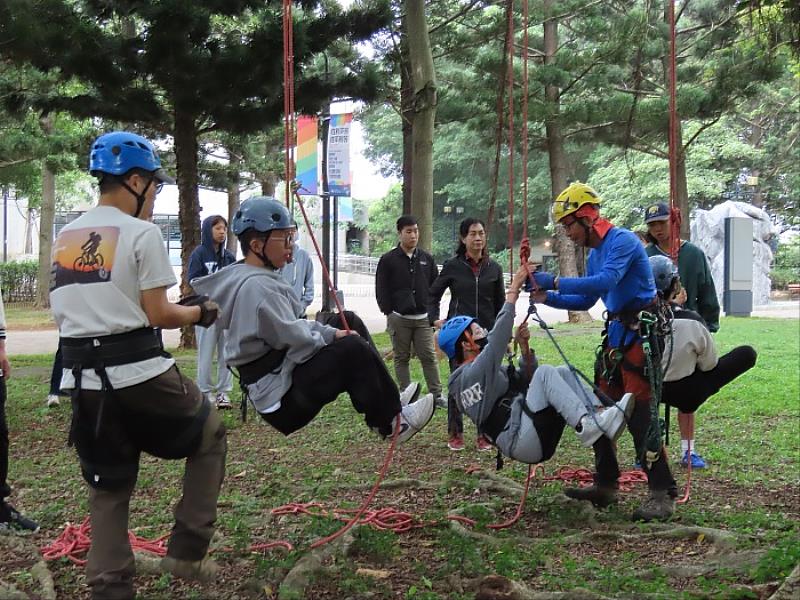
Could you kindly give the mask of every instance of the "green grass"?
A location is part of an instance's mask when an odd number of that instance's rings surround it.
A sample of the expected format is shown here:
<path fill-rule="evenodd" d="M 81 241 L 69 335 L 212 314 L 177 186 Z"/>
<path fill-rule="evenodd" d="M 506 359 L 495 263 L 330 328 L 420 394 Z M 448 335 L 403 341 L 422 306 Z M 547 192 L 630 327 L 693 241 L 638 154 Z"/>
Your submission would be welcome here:
<path fill-rule="evenodd" d="M 678 598 L 738 592 L 733 587 L 783 578 L 800 559 L 796 549 L 800 526 L 797 486 L 800 481 L 800 388 L 799 384 L 800 328 L 797 320 L 724 319 L 716 340 L 721 353 L 746 342 L 760 352 L 756 367 L 717 394 L 698 411 L 696 440 L 710 467 L 694 474 L 691 501 L 677 509 L 676 523 L 726 529 L 742 535 L 739 549 L 764 549 L 769 551 L 749 575 L 719 573 L 679 583 L 664 574 L 660 566 L 685 559 L 666 544 L 622 547 L 564 543 L 565 537 L 588 530 L 576 507 L 560 503 L 562 484 L 535 481 L 521 521 L 509 530 L 493 533 L 484 525 L 508 518 L 516 502 L 478 490 L 478 479 L 464 471 L 470 465 L 493 469 L 495 456 L 473 450 L 474 425 L 466 422 L 467 451 L 453 454 L 446 449 L 446 411 L 438 411 L 430 427 L 397 452 L 388 478 L 412 477 L 434 482 L 433 490 L 381 490 L 373 507 L 394 506 L 425 520 L 439 520 L 456 508 L 478 521 L 477 531 L 496 536 L 498 545 L 465 538 L 441 524 L 400 536 L 361 527 L 350 555 L 343 559 L 335 576 L 318 579 L 310 596 L 322 598 L 360 597 L 371 592 L 375 598 L 466 598 L 472 595 L 453 591 L 450 581 L 498 573 L 523 581 L 537 589 L 562 590 L 586 586 L 611 596 L 655 592 Z M 312 541 L 341 527 L 341 522 L 329 517 L 271 517 L 271 508 L 290 502 L 320 501 L 328 507 L 353 508 L 367 495 L 355 487 L 373 482 L 387 446 L 368 431 L 345 397 L 326 408 L 307 428 L 286 438 L 262 423 L 251 409 L 248 422 L 241 423 L 235 410 L 223 414 L 229 438 L 227 477 L 220 497 L 218 559 L 226 569 L 228 587 L 206 589 L 175 583 L 157 576 L 139 577 L 137 584 L 143 597 L 160 597 L 168 588 L 172 597 L 265 597 L 247 590 L 246 579 L 264 579 L 274 587 Z M 87 493 L 72 449 L 66 446 L 70 410 L 67 402 L 52 410 L 44 408 L 51 356 L 13 356 L 14 376 L 8 380 L 7 414 L 11 433 L 10 480 L 15 489 L 12 501 L 43 526 L 34 541 L 41 546 L 56 536 L 66 522 L 80 522 L 87 513 Z M 140 535 L 153 538 L 170 530 L 172 509 L 180 494 L 181 462 L 143 458 L 129 524 Z M 553 333 L 574 364 L 589 373 L 600 333 L 596 327 L 561 325 Z M 592 455 L 567 431 L 555 456 L 545 467 L 547 475 L 564 465 L 592 468 Z M 596 514 L 599 529 L 627 526 L 628 515 L 646 493 L 639 487 L 614 508 Z M 85 593 L 81 570 L 63 563 L 56 571 L 56 583 L 65 598 Z M 291 540 L 298 552 L 250 555 L 249 544 L 277 539 Z M 537 331 L 532 342 L 542 363 L 560 364 L 552 344 Z M 619 461 L 625 469 L 634 461 L 630 436 L 619 439 Z M 509 461 L 502 474 L 522 483 L 528 467 Z M 181 370 L 194 377 L 194 352 L 176 353 Z M 376 581 L 357 573 L 358 567 L 390 571 L 390 578 Z M 27 585 L 18 569 L 7 572 L 0 557 L 0 577 Z M 382 351 L 390 348 L 387 334 L 378 334 L 375 341 Z M 682 488 L 687 474 L 672 463 L 674 475 Z M 419 363 L 412 361 L 412 376 L 422 379 Z M 445 382 L 449 369 L 442 361 L 440 374 Z M 671 439 L 678 440 L 675 418 Z"/>

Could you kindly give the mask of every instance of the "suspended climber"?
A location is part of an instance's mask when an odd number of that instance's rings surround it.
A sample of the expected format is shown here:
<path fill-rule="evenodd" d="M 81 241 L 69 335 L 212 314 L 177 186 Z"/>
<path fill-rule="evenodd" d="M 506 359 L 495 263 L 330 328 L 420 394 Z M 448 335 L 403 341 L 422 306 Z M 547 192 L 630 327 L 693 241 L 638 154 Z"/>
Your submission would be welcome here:
<path fill-rule="evenodd" d="M 658 417 L 658 399 L 661 377 L 658 329 L 663 326 L 656 314 L 656 292 L 652 271 L 643 247 L 636 235 L 627 229 L 619 228 L 600 216 L 600 197 L 590 186 L 576 181 L 560 193 L 554 202 L 553 219 L 576 245 L 590 248 L 585 277 L 560 278 L 544 272 L 535 272 L 533 277 L 539 289 L 531 294 L 535 302 L 562 309 L 587 310 L 602 298 L 607 310 L 605 326 L 595 368 L 596 383 L 612 400 L 632 392 L 637 400 L 628 426 L 633 438 L 637 455 L 647 476 L 650 493 L 646 502 L 634 511 L 632 519 L 645 521 L 666 519 L 674 513 L 677 486 L 667 463 Z M 605 507 L 617 501 L 619 470 L 615 447 L 608 438 L 602 437 L 594 444 L 596 472 L 593 485 L 585 488 L 570 488 L 564 492 L 572 498 L 590 501 L 598 507 Z"/>
<path fill-rule="evenodd" d="M 568 367 L 539 366 L 528 346 L 530 333 L 526 325 L 519 326 L 516 337 L 523 349 L 523 357 L 518 370 L 512 365 L 504 367 L 502 362 L 512 335 L 516 304 L 522 287 L 528 276 L 527 265 L 522 265 L 513 278 L 494 326 L 488 334 L 471 316 L 455 316 L 446 321 L 440 330 L 439 345 L 456 366 L 449 378 L 449 393 L 460 409 L 499 450 L 505 456 L 530 464 L 540 463 L 552 457 L 567 424 L 574 429 L 584 446 L 589 447 L 604 435 L 610 444 L 621 434 L 634 406 L 633 395 L 627 394 L 613 406 L 603 409 L 599 400 L 569 372 Z"/>
<path fill-rule="evenodd" d="M 335 400 L 340 393 L 347 392 L 356 411 L 363 414 L 367 425 L 385 438 L 397 432 L 399 442 L 406 441 L 428 424 L 435 410 L 433 395 L 419 396 L 419 383 L 413 382 L 399 393 L 380 356 L 354 331 L 338 329 L 304 318 L 304 306 L 291 285 L 278 273 L 290 256 L 295 225 L 285 206 L 271 197 L 255 196 L 244 201 L 232 220 L 232 230 L 239 240 L 245 260 L 190 283 L 197 292 L 212 297 L 220 306 L 219 324 L 228 331 L 225 353 L 226 362 L 237 370 L 245 396 L 265 421 L 287 436 L 307 425 L 325 405 Z"/>
<path fill-rule="evenodd" d="M 714 342 L 703 318 L 697 313 L 677 305 L 674 301 L 681 291 L 682 286 L 677 266 L 666 256 L 652 256 L 649 260 L 653 271 L 659 302 L 667 306 L 673 315 L 669 334 L 666 338 L 662 361 L 664 376 L 662 401 L 686 414 L 692 414 L 707 400 L 723 387 L 755 365 L 757 352 L 749 345 L 738 346 L 719 358 Z"/>

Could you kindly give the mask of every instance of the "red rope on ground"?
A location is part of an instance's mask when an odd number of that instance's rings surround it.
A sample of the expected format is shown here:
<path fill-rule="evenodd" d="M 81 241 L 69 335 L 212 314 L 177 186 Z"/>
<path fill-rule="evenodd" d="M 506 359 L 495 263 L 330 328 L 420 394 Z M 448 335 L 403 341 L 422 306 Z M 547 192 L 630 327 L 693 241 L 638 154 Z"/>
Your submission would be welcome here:
<path fill-rule="evenodd" d="M 593 474 L 590 470 L 583 468 L 561 467 L 554 475 L 542 477 L 544 481 L 561 481 L 567 483 L 576 483 L 582 487 L 593 484 Z M 619 490 L 624 492 L 631 491 L 634 485 L 640 483 L 647 483 L 647 477 L 644 471 L 638 469 L 621 472 L 619 478 Z"/>
<path fill-rule="evenodd" d="M 520 519 L 527 497 L 531 480 L 535 477 L 537 470 L 545 471 L 543 465 L 539 463 L 534 465 L 529 465 L 528 474 L 526 478 L 524 490 L 521 499 L 514 516 L 506 521 L 498 524 L 489 524 L 487 527 L 494 530 L 498 530 L 508 528 L 515 524 Z"/>
<path fill-rule="evenodd" d="M 79 527 L 68 522 L 61 534 L 49 544 L 40 549 L 45 562 L 65 557 L 75 564 L 82 566 L 86 564 L 86 560 L 80 557 L 87 553 L 91 544 L 91 531 L 90 520 L 87 516 Z M 167 550 L 165 542 L 169 537 L 169 533 L 154 540 L 146 540 L 137 536 L 129 530 L 128 535 L 130 546 L 135 551 L 143 551 L 159 556 L 165 556 Z"/>
<path fill-rule="evenodd" d="M 359 521 L 376 495 L 381 483 L 387 472 L 390 464 L 397 444 L 397 440 L 400 429 L 400 414 L 398 413 L 395 419 L 395 425 L 391 443 L 379 475 L 372 489 L 360 508 L 356 512 L 355 516 L 343 527 L 338 531 L 311 544 L 310 548 L 316 548 L 341 536 Z M 342 320 L 344 316 L 342 312 Z"/>

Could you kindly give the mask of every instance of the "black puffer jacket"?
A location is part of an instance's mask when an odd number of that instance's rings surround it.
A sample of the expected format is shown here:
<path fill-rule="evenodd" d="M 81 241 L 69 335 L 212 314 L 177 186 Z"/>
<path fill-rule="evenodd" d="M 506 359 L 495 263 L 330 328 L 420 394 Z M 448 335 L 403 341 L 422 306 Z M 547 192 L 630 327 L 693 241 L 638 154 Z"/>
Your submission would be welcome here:
<path fill-rule="evenodd" d="M 381 312 L 387 315 L 393 312 L 403 315 L 420 315 L 428 312 L 429 298 L 429 288 L 438 276 L 438 268 L 432 256 L 417 247 L 410 258 L 399 245 L 380 258 L 376 271 L 376 299 Z"/>
<path fill-rule="evenodd" d="M 451 295 L 447 318 L 459 315 L 472 316 L 476 318 L 481 326 L 488 330 L 493 327 L 497 316 L 505 301 L 503 271 L 499 264 L 487 256 L 480 263 L 478 274 L 474 274 L 471 266 L 464 255 L 459 254 L 445 262 L 439 276 L 429 290 L 430 302 L 428 310 L 429 320 L 432 324 L 440 318 L 440 303 L 444 291 L 449 288 Z"/>

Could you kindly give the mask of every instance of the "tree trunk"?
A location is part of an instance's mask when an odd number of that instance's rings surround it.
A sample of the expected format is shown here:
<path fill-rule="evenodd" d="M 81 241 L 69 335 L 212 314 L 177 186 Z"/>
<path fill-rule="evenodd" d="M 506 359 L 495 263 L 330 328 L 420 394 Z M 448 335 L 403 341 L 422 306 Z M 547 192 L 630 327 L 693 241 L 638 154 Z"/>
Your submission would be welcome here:
<path fill-rule="evenodd" d="M 763 193 L 759 183 L 758 184 L 761 171 L 756 167 L 750 170 L 754 185 L 751 187 L 752 193 L 752 204 L 757 207 L 762 208 L 764 207 Z M 764 130 L 760 122 L 753 122 L 752 129 L 749 137 L 749 141 L 753 148 L 760 149 Z"/>
<path fill-rule="evenodd" d="M 552 196 L 553 199 L 568 185 L 567 176 L 567 161 L 564 149 L 564 139 L 561 125 L 558 119 L 560 110 L 560 89 L 555 85 L 546 85 L 545 90 L 548 110 L 545 122 Z M 558 257 L 560 276 L 573 277 L 578 275 L 575 246 L 562 229 L 556 227 L 556 250 Z M 554 64 L 558 47 L 558 22 L 554 19 L 549 19 L 544 22 L 544 37 L 545 65 Z M 587 311 L 569 311 L 569 322 L 584 322 L 592 320 Z M 546 15 L 552 14 L 555 0 L 544 0 L 544 11 Z"/>
<path fill-rule="evenodd" d="M 49 308 L 49 293 L 51 278 L 51 260 L 55 206 L 55 174 L 49 167 L 45 158 L 42 162 L 42 189 L 39 236 L 39 264 L 37 280 L 37 288 L 35 304 L 37 308 Z M 52 117 L 48 114 L 40 117 L 40 126 L 45 137 L 51 136 L 53 129 Z"/>
<path fill-rule="evenodd" d="M 32 235 L 35 219 L 35 209 L 28 206 L 26 216 L 25 240 L 24 245 L 24 254 L 28 255 L 32 254 L 33 243 L 32 240 Z"/>
<path fill-rule="evenodd" d="M 274 196 L 277 178 L 274 173 L 268 173 L 260 180 L 261 187 L 261 191 L 262 195 L 267 196 Z"/>
<path fill-rule="evenodd" d="M 690 215 L 688 197 L 688 187 L 686 177 L 686 168 L 685 159 L 686 151 L 682 143 L 682 128 L 680 118 L 676 107 L 676 136 L 675 145 L 678 155 L 676 159 L 676 200 L 681 216 L 680 238 L 688 240 L 690 236 Z M 670 89 L 670 56 L 668 52 L 662 60 L 664 84 L 668 94 Z M 664 20 L 668 30 L 670 26 L 670 0 L 665 0 L 664 9 Z M 669 146 L 669 127 L 666 134 Z M 680 50 L 676 48 L 676 54 Z"/>
<path fill-rule="evenodd" d="M 417 218 L 419 226 L 419 246 L 430 251 L 432 239 L 433 195 L 433 140 L 437 93 L 434 68 L 428 32 L 424 0 L 405 0 L 408 44 L 414 97 L 413 102 L 412 158 L 411 213 Z"/>
<path fill-rule="evenodd" d="M 412 137 L 414 116 L 413 107 L 413 87 L 411 82 L 410 71 L 411 67 L 408 46 L 406 15 L 402 16 L 402 33 L 400 47 L 400 69 L 401 85 L 400 90 L 401 124 L 403 150 L 402 167 L 402 197 L 403 205 L 402 210 L 403 214 L 410 214 L 412 210 L 412 193 L 413 171 L 412 167 L 413 149 Z"/>
<path fill-rule="evenodd" d="M 239 172 L 241 161 L 240 156 L 233 152 L 229 152 L 229 172 L 227 189 L 228 203 L 228 211 L 227 218 L 229 226 L 226 244 L 226 248 L 235 255 L 237 241 L 236 236 L 232 233 L 231 228 L 232 219 L 239 207 L 240 203 L 240 177 Z"/>
<path fill-rule="evenodd" d="M 181 234 L 181 258 L 183 275 L 180 284 L 182 296 L 193 293 L 191 287 L 186 279 L 190 254 L 200 243 L 200 230 L 199 215 L 200 211 L 198 189 L 198 172 L 197 168 L 198 152 L 197 134 L 194 117 L 190 112 L 175 108 L 175 148 L 178 192 L 179 190 L 179 227 Z M 181 331 L 180 348 L 195 348 L 194 326 L 184 326 Z"/>

